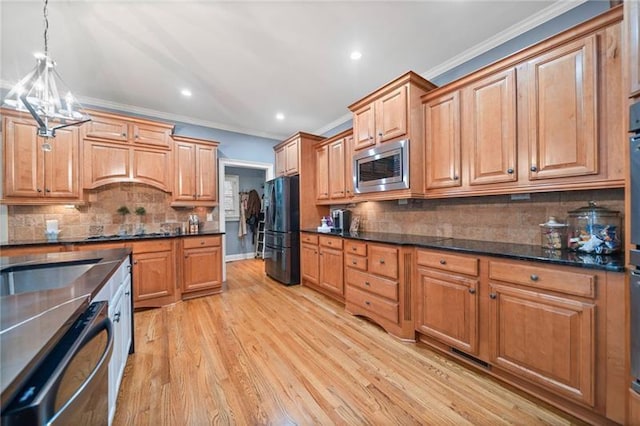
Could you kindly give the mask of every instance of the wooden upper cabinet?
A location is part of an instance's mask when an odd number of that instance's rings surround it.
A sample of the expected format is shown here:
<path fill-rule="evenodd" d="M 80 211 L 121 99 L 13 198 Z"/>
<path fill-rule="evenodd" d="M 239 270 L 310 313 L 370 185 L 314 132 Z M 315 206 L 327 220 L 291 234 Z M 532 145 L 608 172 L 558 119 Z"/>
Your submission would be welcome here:
<path fill-rule="evenodd" d="M 37 136 L 37 126 L 33 120 L 19 117 L 3 116 L 4 150 L 4 196 L 12 202 L 29 204 L 32 200 L 35 204 L 51 202 L 61 198 L 60 202 L 80 199 L 79 138 L 78 128 L 73 127 L 56 130 L 56 137 L 48 142 L 52 145 L 51 151 L 42 151 L 42 145 L 46 139 Z"/>
<path fill-rule="evenodd" d="M 129 143 L 137 145 L 147 145 L 162 149 L 171 149 L 171 141 L 170 136 L 173 125 L 118 115 L 100 111 L 88 111 L 92 118 L 92 120 L 83 126 L 83 138 L 88 139 L 94 139 L 118 143 Z"/>
<path fill-rule="evenodd" d="M 173 168 L 171 162 L 171 153 L 167 151 L 139 148 L 133 150 L 132 171 L 133 180 L 137 182 L 146 183 L 161 189 L 167 192 L 171 192 L 172 176 Z"/>
<path fill-rule="evenodd" d="M 173 206 L 212 206 L 217 205 L 217 142 L 198 141 L 194 139 L 174 136 L 175 141 L 174 150 L 174 167 Z"/>
<path fill-rule="evenodd" d="M 460 174 L 461 154 L 460 145 L 461 141 L 460 130 L 460 98 L 459 91 L 455 91 L 429 101 L 423 105 L 425 134 L 425 186 L 428 189 L 461 186 Z"/>
<path fill-rule="evenodd" d="M 300 152 L 300 137 L 296 136 L 288 139 L 274 147 L 276 176 L 290 176 L 299 174 Z"/>
<path fill-rule="evenodd" d="M 375 123 L 374 104 L 372 103 L 363 106 L 353 112 L 354 149 L 357 150 L 369 147 L 375 145 L 376 142 L 375 137 Z"/>
<path fill-rule="evenodd" d="M 329 199 L 329 182 L 330 178 L 329 169 L 329 147 L 326 143 L 316 148 L 315 155 L 316 153 L 316 200 L 325 200 Z"/>
<path fill-rule="evenodd" d="M 527 63 L 529 78 L 528 90 L 530 161 L 530 180 L 542 179 L 598 174 L 598 92 L 597 35 L 591 35 L 554 49 L 531 60 Z"/>
<path fill-rule="evenodd" d="M 284 176 L 286 173 L 286 154 L 285 147 L 283 146 L 275 151 L 275 158 L 276 176 Z"/>
<path fill-rule="evenodd" d="M 89 189 L 112 183 L 127 181 L 131 175 L 131 161 L 129 148 L 125 146 L 106 143 L 98 141 L 86 141 L 84 145 L 84 187 Z"/>
<path fill-rule="evenodd" d="M 406 135 L 408 131 L 408 117 L 407 86 L 401 86 L 390 93 L 381 97 L 375 104 L 375 125 L 377 141 L 383 142 L 399 138 Z"/>
<path fill-rule="evenodd" d="M 627 51 L 629 55 L 629 77 L 630 81 L 629 94 L 630 97 L 640 96 L 640 2 L 636 1 L 624 1 L 625 15 L 625 20 L 627 27 L 628 41 L 628 46 Z"/>
<path fill-rule="evenodd" d="M 514 67 L 504 71 L 500 72 L 472 83 L 464 89 L 462 96 L 463 100 L 462 129 L 465 147 L 464 151 L 468 154 L 469 185 L 479 185 L 517 181 L 517 127 L 516 104 L 516 72 Z"/>
<path fill-rule="evenodd" d="M 408 131 L 408 118 L 407 87 L 405 85 L 395 89 L 369 104 L 363 106 L 353 112 L 354 136 L 354 149 L 357 150 L 372 146 L 378 143 L 396 139 L 406 135 Z"/>
<path fill-rule="evenodd" d="M 337 199 L 345 197 L 345 139 L 340 139 L 340 140 L 333 142 L 328 145 L 329 167 L 328 181 L 330 198 Z"/>

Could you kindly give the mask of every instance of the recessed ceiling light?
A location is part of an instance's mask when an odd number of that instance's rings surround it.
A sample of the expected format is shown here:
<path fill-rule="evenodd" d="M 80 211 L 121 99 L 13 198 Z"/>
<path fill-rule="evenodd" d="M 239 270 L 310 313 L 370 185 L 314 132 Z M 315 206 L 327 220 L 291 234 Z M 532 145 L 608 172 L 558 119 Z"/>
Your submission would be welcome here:
<path fill-rule="evenodd" d="M 279 112 L 279 113 L 276 114 L 275 118 L 280 121 L 284 120 L 285 116 L 284 114 Z"/>
<path fill-rule="evenodd" d="M 182 95 L 186 97 L 190 97 L 192 96 L 192 92 L 188 89 L 182 89 L 181 92 Z"/>
<path fill-rule="evenodd" d="M 358 51 L 353 51 L 352 53 L 351 51 L 350 58 L 353 60 L 357 60 L 361 59 L 362 55 L 362 53 Z"/>

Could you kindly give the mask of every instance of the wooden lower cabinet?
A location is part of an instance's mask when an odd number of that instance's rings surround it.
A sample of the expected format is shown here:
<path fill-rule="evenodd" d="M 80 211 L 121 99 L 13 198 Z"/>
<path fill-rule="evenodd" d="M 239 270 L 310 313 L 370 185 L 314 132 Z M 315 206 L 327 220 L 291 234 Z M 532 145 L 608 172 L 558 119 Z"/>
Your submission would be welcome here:
<path fill-rule="evenodd" d="M 146 307 L 159 307 L 176 301 L 175 258 L 174 254 L 173 241 L 167 240 L 166 241 L 133 243 L 133 276 L 134 304 L 137 308 Z"/>
<path fill-rule="evenodd" d="M 317 244 L 301 243 L 301 274 L 303 282 L 309 282 L 313 284 L 319 284 L 319 253 Z"/>
<path fill-rule="evenodd" d="M 341 300 L 344 296 L 343 254 L 342 247 L 342 242 L 341 238 L 320 236 L 319 241 L 319 286 L 333 294 Z"/>
<path fill-rule="evenodd" d="M 182 299 L 201 296 L 205 294 L 212 294 L 222 292 L 222 272 L 221 268 L 222 260 L 221 236 L 204 236 L 202 237 L 192 237 L 184 238 L 182 242 Z"/>
<path fill-rule="evenodd" d="M 594 407 L 595 364 L 595 305 L 534 290 L 526 290 L 498 284 L 490 283 L 489 288 L 491 298 L 489 344 L 491 352 L 490 359 L 491 363 L 561 394 Z"/>

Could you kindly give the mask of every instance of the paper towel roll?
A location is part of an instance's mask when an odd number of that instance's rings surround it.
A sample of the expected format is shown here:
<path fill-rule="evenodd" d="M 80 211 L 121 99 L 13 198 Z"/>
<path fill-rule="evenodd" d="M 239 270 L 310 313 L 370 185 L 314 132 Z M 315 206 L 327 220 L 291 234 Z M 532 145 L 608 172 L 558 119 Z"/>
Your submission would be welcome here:
<path fill-rule="evenodd" d="M 58 230 L 58 220 L 46 220 L 46 231 L 49 232 L 57 232 Z"/>

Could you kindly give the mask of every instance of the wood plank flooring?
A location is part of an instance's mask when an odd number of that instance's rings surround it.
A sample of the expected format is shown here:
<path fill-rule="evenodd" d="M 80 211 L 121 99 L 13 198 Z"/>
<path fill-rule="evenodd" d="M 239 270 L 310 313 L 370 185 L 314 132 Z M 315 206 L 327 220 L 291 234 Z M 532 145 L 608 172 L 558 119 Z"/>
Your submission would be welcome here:
<path fill-rule="evenodd" d="M 300 286 L 286 287 L 266 277 L 261 259 L 227 263 L 227 287 L 222 294 L 181 302 L 168 307 L 135 313 L 136 353 L 129 358 L 122 383 L 114 425 L 204 425 L 213 424 L 262 425 L 321 425 L 340 424 L 359 425 L 464 424 L 497 425 L 577 424 L 576 420 L 541 403 L 530 400 L 418 344 L 400 342 L 366 320 L 346 314 L 342 306 L 307 288 Z"/>

